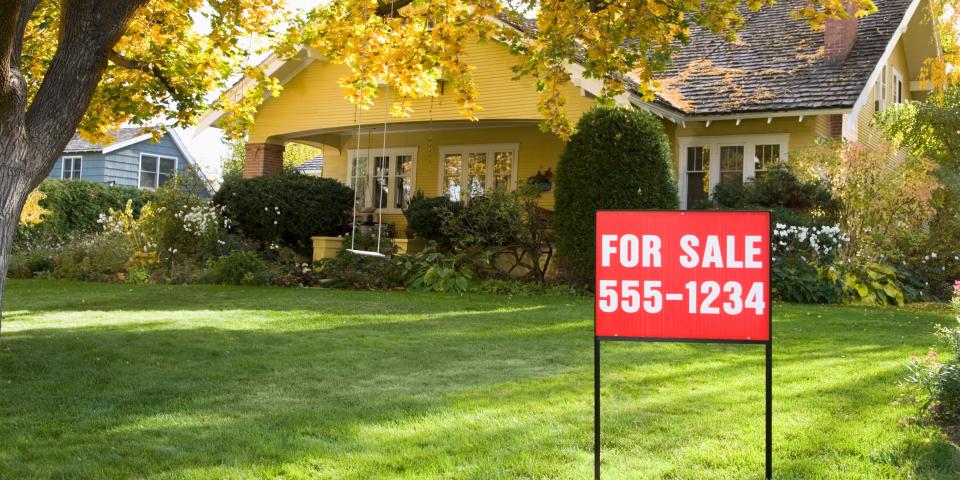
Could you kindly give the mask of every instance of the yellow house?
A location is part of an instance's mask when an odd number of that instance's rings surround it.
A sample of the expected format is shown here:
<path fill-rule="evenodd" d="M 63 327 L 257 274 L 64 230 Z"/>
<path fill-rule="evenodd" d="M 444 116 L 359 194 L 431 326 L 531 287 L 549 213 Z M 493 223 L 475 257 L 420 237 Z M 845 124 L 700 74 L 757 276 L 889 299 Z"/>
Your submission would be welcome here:
<path fill-rule="evenodd" d="M 805 0 L 787 0 L 749 15 L 735 45 L 702 30 L 694 30 L 691 43 L 681 48 L 669 68 L 660 75 L 661 91 L 655 102 L 645 102 L 633 88 L 617 99 L 621 105 L 645 109 L 662 118 L 672 145 L 682 207 L 695 206 L 717 184 L 747 180 L 773 162 L 821 137 L 839 137 L 870 144 L 879 139 L 869 124 L 876 110 L 924 96 L 919 76 L 923 60 L 939 53 L 928 0 L 877 0 L 879 12 L 861 19 L 831 20 L 823 32 L 812 32 L 807 24 L 790 18 L 789 13 Z M 284 84 L 281 94 L 262 103 L 249 134 L 244 177 L 280 173 L 284 146 L 292 142 L 318 146 L 323 151 L 323 176 L 339 180 L 358 190 L 358 209 L 379 209 L 385 222 L 394 223 L 401 238 L 405 225 L 402 209 L 418 189 L 428 196 L 446 195 L 458 201 L 498 187 L 513 188 L 538 173 L 555 168 L 564 144 L 553 134 L 541 132 L 534 79 L 515 79 L 511 67 L 519 62 L 504 45 L 493 40 L 471 44 L 468 52 L 483 109 L 475 123 L 462 118 L 451 92 L 415 102 L 413 117 L 388 117 L 383 100 L 391 96 L 385 86 L 373 108 L 360 114 L 345 100 L 338 82 L 346 68 L 326 61 L 307 47 L 291 60 L 268 59 L 268 70 Z M 566 88 L 572 120 L 594 106 L 601 82 L 582 77 L 583 68 L 573 62 L 569 66 L 572 81 Z M 204 126 L 216 125 L 222 114 L 214 111 L 204 119 Z M 543 207 L 553 208 L 552 191 L 543 194 Z"/>

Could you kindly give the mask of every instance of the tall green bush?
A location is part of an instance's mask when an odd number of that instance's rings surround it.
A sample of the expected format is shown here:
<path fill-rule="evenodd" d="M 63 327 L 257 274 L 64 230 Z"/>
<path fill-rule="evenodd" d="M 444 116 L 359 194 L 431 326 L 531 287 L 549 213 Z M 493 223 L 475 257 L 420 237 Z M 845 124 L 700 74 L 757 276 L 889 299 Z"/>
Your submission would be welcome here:
<path fill-rule="evenodd" d="M 353 191 L 348 187 L 332 179 L 304 175 L 294 171 L 275 176 L 227 181 L 214 197 L 214 204 L 224 207 L 223 213 L 245 238 L 258 242 L 264 247 L 274 244 L 287 247 L 304 255 L 310 255 L 312 251 L 311 236 L 337 236 L 346 232 L 350 221 L 353 202 Z"/>
<path fill-rule="evenodd" d="M 597 210 L 612 209 L 675 209 L 679 207 L 676 180 L 672 173 L 668 140 L 660 120 L 645 111 L 601 107 L 588 112 L 581 117 L 575 134 L 570 139 L 558 162 L 555 191 L 557 235 L 556 241 L 563 270 L 575 281 L 590 283 L 594 277 L 595 227 L 595 214 Z"/>
<path fill-rule="evenodd" d="M 44 180 L 38 188 L 46 196 L 40 202 L 40 206 L 49 211 L 38 225 L 21 227 L 17 245 L 32 247 L 39 243 L 63 243 L 70 239 L 93 233 L 99 232 L 102 228 L 98 222 L 101 214 L 105 214 L 110 210 L 122 210 L 130 200 L 135 215 L 139 215 L 140 210 L 152 197 L 154 193 L 130 187 L 112 186 L 94 182 L 70 180 Z M 25 241 L 33 245 L 24 245 Z"/>

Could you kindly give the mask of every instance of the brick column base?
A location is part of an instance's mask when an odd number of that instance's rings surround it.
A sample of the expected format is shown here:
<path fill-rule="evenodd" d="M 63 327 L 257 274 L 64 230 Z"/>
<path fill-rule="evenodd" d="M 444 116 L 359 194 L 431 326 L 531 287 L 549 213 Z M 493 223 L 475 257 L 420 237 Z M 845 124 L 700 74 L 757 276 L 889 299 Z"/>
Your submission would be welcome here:
<path fill-rule="evenodd" d="M 256 177 L 277 175 L 281 173 L 283 168 L 283 157 L 285 148 L 283 145 L 267 144 L 250 144 L 248 143 L 246 147 L 246 155 L 243 172 L 243 178 L 252 178 Z"/>

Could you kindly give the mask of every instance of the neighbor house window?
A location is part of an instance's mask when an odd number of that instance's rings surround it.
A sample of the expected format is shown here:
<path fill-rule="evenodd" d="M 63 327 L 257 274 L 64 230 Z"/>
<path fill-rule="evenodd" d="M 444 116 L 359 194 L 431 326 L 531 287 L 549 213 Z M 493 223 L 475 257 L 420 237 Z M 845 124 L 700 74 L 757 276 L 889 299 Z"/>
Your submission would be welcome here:
<path fill-rule="evenodd" d="M 691 208 L 699 208 L 705 205 L 709 198 L 710 147 L 700 146 L 687 148 L 687 162 L 686 183 L 688 186 L 686 198 L 686 204 Z"/>
<path fill-rule="evenodd" d="M 755 146 L 754 167 L 754 178 L 762 178 L 774 163 L 775 164 L 780 161 L 780 144 L 759 144 Z"/>
<path fill-rule="evenodd" d="M 62 160 L 61 179 L 68 180 L 81 180 L 82 162 L 82 157 L 78 156 L 70 156 L 68 157 L 63 157 Z"/>
<path fill-rule="evenodd" d="M 149 154 L 141 154 L 140 161 L 140 171 L 139 186 L 142 188 L 149 188 L 153 189 L 162 186 L 175 177 L 177 169 L 178 159 L 173 157 L 167 157 Z"/>
<path fill-rule="evenodd" d="M 454 201 L 468 200 L 485 194 L 496 189 L 510 189 L 515 188 L 517 160 L 517 144 L 507 145 L 473 145 L 440 147 L 440 189 L 442 194 Z"/>
<path fill-rule="evenodd" d="M 375 149 L 358 151 L 350 150 L 350 187 L 355 189 L 357 198 L 356 207 L 360 209 L 367 208 L 381 208 L 385 210 L 398 212 L 407 207 L 414 193 L 414 187 L 416 148 L 399 148 Z"/>
<path fill-rule="evenodd" d="M 773 164 L 785 160 L 789 138 L 789 134 L 760 134 L 756 135 L 744 135 L 705 137 L 682 137 L 678 138 L 680 156 L 679 161 L 679 185 L 681 205 L 684 208 L 701 208 L 705 206 L 718 185 L 739 185 L 748 180 L 765 174 Z"/>

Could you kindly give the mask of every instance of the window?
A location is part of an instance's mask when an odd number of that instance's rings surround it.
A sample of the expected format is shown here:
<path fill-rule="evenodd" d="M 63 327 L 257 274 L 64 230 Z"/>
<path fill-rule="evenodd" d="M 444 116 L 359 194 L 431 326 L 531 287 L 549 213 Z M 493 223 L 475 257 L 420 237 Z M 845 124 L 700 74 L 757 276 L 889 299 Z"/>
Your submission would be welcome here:
<path fill-rule="evenodd" d="M 718 185 L 736 185 L 759 175 L 764 175 L 775 163 L 786 160 L 789 138 L 789 134 L 759 134 L 706 137 L 678 137 L 679 165 L 679 191 L 682 208 L 702 208 L 708 201 Z"/>
<path fill-rule="evenodd" d="M 403 148 L 373 149 L 361 151 L 350 150 L 350 187 L 355 189 L 357 197 L 357 208 L 381 208 L 385 211 L 398 212 L 408 206 L 414 192 L 416 148 Z"/>
<path fill-rule="evenodd" d="M 455 202 L 477 197 L 496 189 L 511 189 L 516 185 L 517 145 L 473 145 L 440 147 L 440 191 Z"/>
<path fill-rule="evenodd" d="M 899 104 L 904 102 L 903 87 L 903 78 L 899 71 L 893 68 L 892 94 L 891 98 L 893 102 Z"/>
<path fill-rule="evenodd" d="M 780 144 L 759 144 L 755 146 L 754 167 L 754 177 L 763 177 L 772 165 L 780 161 Z"/>
<path fill-rule="evenodd" d="M 744 162 L 744 146 L 722 146 L 720 149 L 720 183 L 726 185 L 743 184 Z"/>
<path fill-rule="evenodd" d="M 68 180 L 81 180 L 82 164 L 82 157 L 78 156 L 62 157 L 61 179 Z"/>
<path fill-rule="evenodd" d="M 176 176 L 178 160 L 177 158 L 148 154 L 141 154 L 140 159 L 140 169 L 139 186 L 142 188 L 149 188 L 154 189 L 163 185 Z"/>
<path fill-rule="evenodd" d="M 888 95 L 888 79 L 887 81 L 888 73 L 887 67 L 885 64 L 881 69 L 880 77 L 875 84 L 874 94 L 875 104 L 875 112 L 880 112 L 886 108 Z"/>
<path fill-rule="evenodd" d="M 710 151 L 709 147 L 698 146 L 698 147 L 687 147 L 687 188 L 686 204 L 691 208 L 699 208 L 705 205 L 709 198 L 709 177 Z"/>

